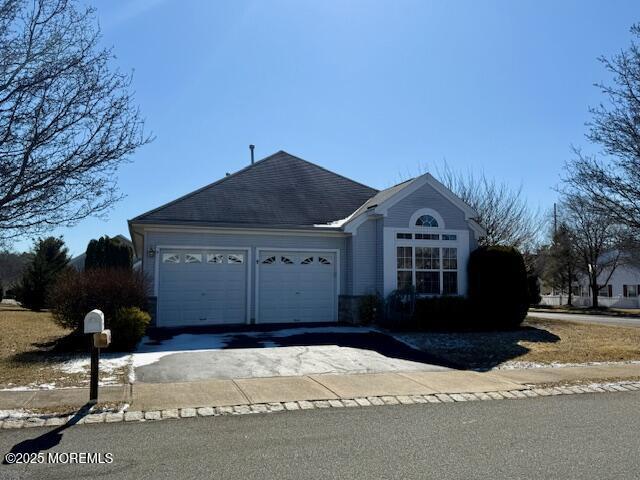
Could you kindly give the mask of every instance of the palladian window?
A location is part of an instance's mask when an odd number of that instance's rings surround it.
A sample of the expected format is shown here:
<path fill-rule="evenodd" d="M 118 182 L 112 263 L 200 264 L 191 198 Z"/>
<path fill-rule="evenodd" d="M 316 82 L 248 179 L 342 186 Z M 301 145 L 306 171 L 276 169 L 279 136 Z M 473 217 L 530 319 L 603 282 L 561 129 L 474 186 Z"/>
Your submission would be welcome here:
<path fill-rule="evenodd" d="M 419 217 L 416 221 L 415 225 L 419 227 L 423 227 L 438 228 L 439 226 L 438 222 L 433 216 L 426 214 L 428 215 L 423 215 Z"/>

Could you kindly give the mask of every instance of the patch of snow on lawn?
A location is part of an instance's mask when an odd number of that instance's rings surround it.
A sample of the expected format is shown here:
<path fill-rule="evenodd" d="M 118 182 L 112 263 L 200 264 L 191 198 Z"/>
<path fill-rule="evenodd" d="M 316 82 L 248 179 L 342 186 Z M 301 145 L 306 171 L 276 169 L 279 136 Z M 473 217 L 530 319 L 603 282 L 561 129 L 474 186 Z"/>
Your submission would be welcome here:
<path fill-rule="evenodd" d="M 126 367 L 131 361 L 131 354 L 123 353 L 107 353 L 100 356 L 99 366 L 102 373 L 112 373 L 117 369 Z M 60 368 L 61 371 L 68 374 L 85 373 L 90 367 L 90 355 L 85 356 L 64 362 Z"/>

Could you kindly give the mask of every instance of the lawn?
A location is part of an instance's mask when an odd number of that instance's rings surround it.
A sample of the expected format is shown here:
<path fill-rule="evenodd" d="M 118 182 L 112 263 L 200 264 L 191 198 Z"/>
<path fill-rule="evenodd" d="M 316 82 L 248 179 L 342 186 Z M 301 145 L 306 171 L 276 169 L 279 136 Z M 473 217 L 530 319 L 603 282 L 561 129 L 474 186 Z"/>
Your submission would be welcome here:
<path fill-rule="evenodd" d="M 597 325 L 544 319 L 528 318 L 519 329 L 499 332 L 438 332 L 396 333 L 395 336 L 429 353 L 465 368 L 486 370 L 497 367 L 523 367 L 556 364 L 566 364 L 598 362 L 640 361 L 640 328 Z"/>
<path fill-rule="evenodd" d="M 12 304 L 0 303 L 0 389 L 24 387 L 37 388 L 46 388 L 76 386 L 86 386 L 88 382 L 87 354 L 82 352 L 65 352 L 61 350 L 60 345 L 71 331 L 56 325 L 49 312 L 33 312 Z M 126 368 L 120 368 L 113 371 L 102 372 L 101 380 L 105 383 L 121 383 L 126 375 Z"/>

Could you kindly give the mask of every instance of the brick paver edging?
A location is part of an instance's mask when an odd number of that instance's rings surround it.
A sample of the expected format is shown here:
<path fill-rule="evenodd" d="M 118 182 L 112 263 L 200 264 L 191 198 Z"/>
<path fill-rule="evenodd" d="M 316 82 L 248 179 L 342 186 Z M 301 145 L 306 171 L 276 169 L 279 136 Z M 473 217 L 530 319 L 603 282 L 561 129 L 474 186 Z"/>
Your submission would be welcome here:
<path fill-rule="evenodd" d="M 617 383 L 563 386 L 544 388 L 537 388 L 479 393 L 457 393 L 425 395 L 372 396 L 347 399 L 283 402 L 214 407 L 186 408 L 161 410 L 89 413 L 79 420 L 76 424 L 91 424 L 125 422 L 140 422 L 184 418 L 268 413 L 301 410 L 335 408 L 354 408 L 374 406 L 418 404 L 435 404 L 459 402 L 515 399 L 573 394 L 640 391 L 640 382 L 623 382 Z M 73 415 L 64 416 L 39 415 L 20 418 L 8 417 L 0 420 L 0 428 L 6 429 L 64 425 Z"/>

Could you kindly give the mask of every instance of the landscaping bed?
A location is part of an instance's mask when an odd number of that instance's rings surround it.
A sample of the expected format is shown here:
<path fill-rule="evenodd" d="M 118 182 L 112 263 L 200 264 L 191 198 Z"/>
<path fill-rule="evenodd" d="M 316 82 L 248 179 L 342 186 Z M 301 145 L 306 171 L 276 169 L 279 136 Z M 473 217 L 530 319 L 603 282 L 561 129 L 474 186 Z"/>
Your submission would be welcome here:
<path fill-rule="evenodd" d="M 65 351 L 67 340 L 71 330 L 60 327 L 53 320 L 49 312 L 33 312 L 14 304 L 0 303 L 0 389 L 45 388 L 53 388 L 87 386 L 89 381 L 88 368 L 88 353 L 81 351 Z M 125 382 L 128 372 L 128 366 L 122 362 L 105 371 L 101 368 L 101 384 L 117 384 Z"/>
<path fill-rule="evenodd" d="M 408 332 L 394 333 L 395 337 L 434 356 L 463 368 L 485 370 L 495 368 L 523 368 L 609 362 L 619 362 L 640 361 L 640 328 L 611 326 L 533 318 L 527 318 L 520 328 L 503 331 L 461 332 Z"/>

